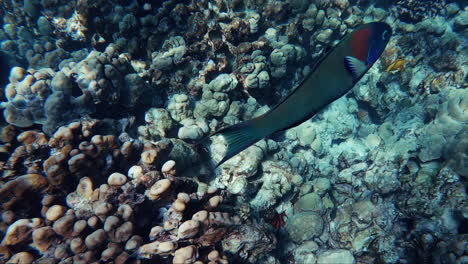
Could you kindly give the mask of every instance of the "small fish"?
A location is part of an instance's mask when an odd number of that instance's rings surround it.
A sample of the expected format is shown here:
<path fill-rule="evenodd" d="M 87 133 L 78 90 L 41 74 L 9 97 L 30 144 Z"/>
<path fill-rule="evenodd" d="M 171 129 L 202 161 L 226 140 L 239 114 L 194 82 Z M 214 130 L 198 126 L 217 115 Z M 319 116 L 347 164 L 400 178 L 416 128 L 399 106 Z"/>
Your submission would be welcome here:
<path fill-rule="evenodd" d="M 397 60 L 393 62 L 387 67 L 386 72 L 397 72 L 402 70 L 404 66 L 405 62 L 405 60 L 403 59 L 397 59 Z"/>
<path fill-rule="evenodd" d="M 329 104 L 346 94 L 362 77 L 382 54 L 392 34 L 392 29 L 388 24 L 381 22 L 374 22 L 362 25 L 352 32 L 346 35 L 334 49 L 328 53 L 325 57 L 305 80 L 279 103 L 269 111 L 262 115 L 253 119 L 221 129 L 209 136 L 220 135 L 224 136 L 228 144 L 226 154 L 217 166 L 223 163 L 246 148 L 267 136 L 296 126 L 311 118 Z"/>

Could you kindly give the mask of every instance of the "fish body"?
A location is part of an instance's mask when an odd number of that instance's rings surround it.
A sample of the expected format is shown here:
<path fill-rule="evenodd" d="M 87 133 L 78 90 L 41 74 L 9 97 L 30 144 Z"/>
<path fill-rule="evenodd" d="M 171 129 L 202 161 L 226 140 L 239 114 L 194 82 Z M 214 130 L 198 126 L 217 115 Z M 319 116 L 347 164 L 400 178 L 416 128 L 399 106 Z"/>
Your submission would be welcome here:
<path fill-rule="evenodd" d="M 211 136 L 219 134 L 224 136 L 228 144 L 227 151 L 223 159 L 219 162 L 218 166 L 238 153 L 261 139 L 276 132 L 282 131 L 298 125 L 309 119 L 326 106 L 346 94 L 354 85 L 369 69 L 381 55 L 392 34 L 391 28 L 388 24 L 380 22 L 373 22 L 359 27 L 351 33 L 347 34 L 333 50 L 329 52 L 321 62 L 301 84 L 272 109 L 259 117 L 224 128 L 216 132 Z"/>

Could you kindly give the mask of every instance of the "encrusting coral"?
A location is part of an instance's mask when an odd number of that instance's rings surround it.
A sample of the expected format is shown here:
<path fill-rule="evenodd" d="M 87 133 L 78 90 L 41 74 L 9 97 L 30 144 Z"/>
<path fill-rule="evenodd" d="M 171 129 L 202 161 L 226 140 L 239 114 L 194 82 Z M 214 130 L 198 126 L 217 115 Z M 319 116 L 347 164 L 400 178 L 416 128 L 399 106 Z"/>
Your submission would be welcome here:
<path fill-rule="evenodd" d="M 173 264 L 199 260 L 218 263 L 228 263 L 228 257 L 217 251 L 206 252 L 205 248 L 214 248 L 241 223 L 241 219 L 225 211 L 230 205 L 223 209 L 223 193 L 214 188 L 204 191 L 198 191 L 197 182 L 184 178 L 179 178 L 176 171 L 177 163 L 173 160 L 164 161 L 168 156 L 167 145 L 143 145 L 137 141 L 120 143 L 112 136 L 103 136 L 94 134 L 100 123 L 95 120 L 74 123 L 60 128 L 50 139 L 44 134 L 32 131 L 24 132 L 16 136 L 17 143 L 13 142 L 8 126 L 4 131 L 5 137 L 18 146 L 5 164 L 4 178 L 12 178 L 0 188 L 0 196 L 4 201 L 1 206 L 12 216 L 4 214 L 3 218 L 8 225 L 1 246 L 29 245 L 41 253 L 41 258 L 31 257 L 42 263 L 74 263 L 79 262 L 88 263 L 96 261 L 124 263 L 140 258 L 162 259 L 173 258 Z M 39 218 L 19 218 L 32 204 L 40 209 Z M 41 151 L 41 160 L 33 160 L 37 167 L 29 167 L 27 162 L 37 151 Z M 177 191 L 183 186 L 193 191 L 188 193 Z M 271 248 L 256 249 L 261 255 Z M 32 200 L 40 194 L 44 195 L 42 200 Z M 27 167 L 30 174 L 20 175 Z M 20 256 L 14 255 L 8 261 L 13 261 Z M 33 174 L 34 169 L 45 174 Z M 28 207 L 17 205 L 30 203 Z M 146 233 L 144 237 L 138 235 Z"/>
<path fill-rule="evenodd" d="M 466 263 L 464 224 L 466 220 L 467 138 L 466 52 L 467 8 L 463 1 L 393 1 L 305 0 L 127 1 L 4 0 L 0 4 L 0 60 L 2 64 L 0 107 L 3 112 L 0 149 L 1 262 L 14 263 L 210 263 L 321 263 L 338 261 L 345 263 L 411 263 L 423 260 L 452 263 Z M 254 118 L 269 110 L 301 82 L 341 37 L 358 26 L 372 21 L 384 21 L 392 26 L 392 37 L 382 56 L 351 92 L 299 126 L 262 140 L 214 169 L 207 159 L 220 160 L 227 146 L 220 136 L 201 141 L 221 128 Z"/>

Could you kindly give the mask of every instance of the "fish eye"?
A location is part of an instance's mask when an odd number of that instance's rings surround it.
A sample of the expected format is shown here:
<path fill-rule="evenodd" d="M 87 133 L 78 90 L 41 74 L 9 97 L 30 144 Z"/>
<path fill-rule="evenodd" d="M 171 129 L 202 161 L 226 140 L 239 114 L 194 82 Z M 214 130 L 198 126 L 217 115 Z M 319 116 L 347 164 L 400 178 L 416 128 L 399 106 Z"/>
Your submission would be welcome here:
<path fill-rule="evenodd" d="M 382 34 L 382 40 L 386 40 L 388 36 L 386 35 L 388 35 L 388 31 L 386 29 Z"/>

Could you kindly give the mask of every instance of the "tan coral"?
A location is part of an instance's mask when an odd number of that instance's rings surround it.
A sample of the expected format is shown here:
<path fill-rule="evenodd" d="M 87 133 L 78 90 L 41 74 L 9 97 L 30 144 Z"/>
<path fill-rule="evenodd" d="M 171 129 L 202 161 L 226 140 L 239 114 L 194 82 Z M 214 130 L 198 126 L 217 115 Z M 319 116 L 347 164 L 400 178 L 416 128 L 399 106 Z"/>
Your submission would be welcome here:
<path fill-rule="evenodd" d="M 158 152 L 154 149 L 149 149 L 151 150 L 147 150 L 142 153 L 141 154 L 141 161 L 145 164 L 149 165 L 154 163 L 157 157 Z"/>
<path fill-rule="evenodd" d="M 93 162 L 89 159 L 87 157 L 84 153 L 78 153 L 78 149 L 73 156 L 73 151 L 69 152 L 72 157 L 68 160 L 68 167 L 69 171 L 73 173 L 77 173 L 83 168 L 90 168 L 93 166 Z"/>
<path fill-rule="evenodd" d="M 33 263 L 34 259 L 33 255 L 31 253 L 25 252 L 19 252 L 11 257 L 7 262 L 9 264 L 20 264 L 29 263 Z"/>
<path fill-rule="evenodd" d="M 97 201 L 95 204 L 94 209 L 94 214 L 103 221 L 109 215 L 113 208 L 112 204 L 105 202 L 101 201 Z"/>
<path fill-rule="evenodd" d="M 161 172 L 165 175 L 170 175 L 174 176 L 176 173 L 176 167 L 175 169 L 176 162 L 172 160 L 169 160 L 164 163 L 161 169 Z"/>
<path fill-rule="evenodd" d="M 229 263 L 226 256 L 221 254 L 220 252 L 216 250 L 212 250 L 208 255 L 207 257 L 209 261 L 208 264 L 227 264 Z"/>
<path fill-rule="evenodd" d="M 161 226 L 154 226 L 150 231 L 149 236 L 150 240 L 153 240 L 157 238 L 160 234 L 164 232 L 164 228 Z"/>
<path fill-rule="evenodd" d="M 160 196 L 168 190 L 171 185 L 171 181 L 168 179 L 164 179 L 157 181 L 150 189 L 150 190 L 145 193 L 147 197 L 151 200 L 154 200 L 160 198 Z"/>
<path fill-rule="evenodd" d="M 10 258 L 11 257 L 11 253 L 10 249 L 6 246 L 2 245 L 0 245 L 0 260 L 5 260 Z"/>
<path fill-rule="evenodd" d="M 66 215 L 56 220 L 53 225 L 53 229 L 56 233 L 65 237 L 68 237 L 72 235 L 75 219 L 74 215 L 70 214 L 72 215 Z"/>
<path fill-rule="evenodd" d="M 64 206 L 60 205 L 52 205 L 47 211 L 46 215 L 46 219 L 50 221 L 55 221 L 64 215 L 66 211 L 66 209 Z"/>
<path fill-rule="evenodd" d="M 2 222 L 8 225 L 13 223 L 15 219 L 15 215 L 14 211 L 9 210 L 2 212 L 1 218 L 2 216 Z"/>
<path fill-rule="evenodd" d="M 86 251 L 86 252 L 79 254 L 73 256 L 71 261 L 68 262 L 72 263 L 93 263 L 97 260 L 96 253 L 93 251 Z"/>
<path fill-rule="evenodd" d="M 68 155 L 66 155 L 60 152 L 57 153 L 53 155 L 52 155 L 43 162 L 43 169 L 45 172 L 47 176 L 49 183 L 55 186 L 61 185 L 69 173 L 67 167 L 67 163 Z"/>
<path fill-rule="evenodd" d="M 237 216 L 231 217 L 228 213 L 224 212 L 210 212 L 208 216 L 208 221 L 210 225 L 232 225 L 239 224 L 240 222 L 240 218 Z"/>
<path fill-rule="evenodd" d="M 211 261 L 216 261 L 220 259 L 220 255 L 218 251 L 216 250 L 211 251 L 208 255 L 208 259 Z"/>
<path fill-rule="evenodd" d="M 6 183 L 1 187 L 0 192 L 0 201 L 3 200 L 8 199 L 8 202 L 3 203 L 3 208 L 7 209 L 11 207 L 17 200 L 21 198 L 26 191 L 39 192 L 43 192 L 47 186 L 47 180 L 42 176 L 38 174 L 26 174 Z"/>
<path fill-rule="evenodd" d="M 107 217 L 104 223 L 104 231 L 109 232 L 112 230 L 116 229 L 118 227 L 120 220 L 118 217 L 112 215 Z"/>
<path fill-rule="evenodd" d="M 89 226 L 92 228 L 96 228 L 99 222 L 99 218 L 95 216 L 93 216 L 91 217 L 87 220 L 88 227 Z"/>
<path fill-rule="evenodd" d="M 38 228 L 42 223 L 41 219 L 37 218 L 31 219 L 21 219 L 16 221 L 8 227 L 7 231 L 1 244 L 4 245 L 16 245 L 25 241 L 32 238 L 30 236 L 34 228 Z"/>
<path fill-rule="evenodd" d="M 84 252 L 86 249 L 86 247 L 82 238 L 80 237 L 76 237 L 78 238 L 73 238 L 70 242 L 70 249 L 74 254 L 78 254 Z"/>
<path fill-rule="evenodd" d="M 137 235 L 133 235 L 126 243 L 125 246 L 125 250 L 132 251 L 130 250 L 134 250 L 138 248 L 139 248 L 143 241 L 143 239 L 142 237 Z"/>
<path fill-rule="evenodd" d="M 87 236 L 85 240 L 85 244 L 88 249 L 93 249 L 97 247 L 103 243 L 105 241 L 106 237 L 106 233 L 103 229 L 99 229 L 95 231 Z"/>
<path fill-rule="evenodd" d="M 42 206 L 41 211 L 41 215 L 45 216 L 48 210 L 53 204 L 56 197 L 53 195 L 45 194 L 42 199 L 41 202 Z"/>
<path fill-rule="evenodd" d="M 114 242 L 124 242 L 128 240 L 133 234 L 134 228 L 133 223 L 129 221 L 128 221 L 126 222 L 125 222 L 121 225 L 115 229 L 115 233 L 114 234 L 110 236 L 110 240 Z"/>
<path fill-rule="evenodd" d="M 73 130 L 68 127 L 60 127 L 54 134 L 52 138 L 50 139 L 49 144 L 53 147 L 60 148 L 73 143 L 74 136 L 73 134 Z"/>
<path fill-rule="evenodd" d="M 136 141 L 125 141 L 120 148 L 120 153 L 127 159 L 137 155 L 141 147 L 139 143 Z"/>
<path fill-rule="evenodd" d="M 207 190 L 207 194 L 213 194 L 217 192 L 218 190 L 219 189 L 213 186 L 208 186 Z"/>
<path fill-rule="evenodd" d="M 115 264 L 124 264 L 128 263 L 128 259 L 130 258 L 130 254 L 125 251 L 124 251 L 116 257 L 114 261 Z"/>
<path fill-rule="evenodd" d="M 194 220 L 204 223 L 208 220 L 208 211 L 204 210 L 202 210 L 196 213 L 192 216 L 192 220 Z"/>
<path fill-rule="evenodd" d="M 142 177 L 144 173 L 143 168 L 140 166 L 135 165 L 135 166 L 130 167 L 130 169 L 128 171 L 128 177 L 132 179 L 132 181 L 136 184 L 138 181 L 138 179 L 142 178 Z"/>
<path fill-rule="evenodd" d="M 181 224 L 178 229 L 178 238 L 181 239 L 186 239 L 194 237 L 198 232 L 200 227 L 200 222 L 195 220 L 188 220 Z"/>
<path fill-rule="evenodd" d="M 78 149 L 84 154 L 92 158 L 97 158 L 99 155 L 100 154 L 97 146 L 90 142 L 84 141 L 79 144 Z"/>
<path fill-rule="evenodd" d="M 177 200 L 179 200 L 185 203 L 186 205 L 189 201 L 190 203 L 191 198 L 190 197 L 187 193 L 178 193 L 177 198 Z"/>
<path fill-rule="evenodd" d="M 119 254 L 122 252 L 122 249 L 119 244 L 111 242 L 108 244 L 106 249 L 102 251 L 101 256 L 101 261 L 105 262 L 109 262 Z"/>
<path fill-rule="evenodd" d="M 49 248 L 54 242 L 53 236 L 54 237 L 55 236 L 55 232 L 53 230 L 50 226 L 46 226 L 37 229 L 33 231 L 32 236 L 33 240 L 33 244 L 36 249 L 43 253 L 47 251 Z"/>
<path fill-rule="evenodd" d="M 181 200 L 180 199 L 177 199 L 173 202 L 172 206 L 174 209 L 175 210 L 179 212 L 183 212 L 186 208 L 186 204 Z"/>
<path fill-rule="evenodd" d="M 91 199 L 94 190 L 93 189 L 93 184 L 90 178 L 86 177 L 82 178 L 81 178 L 79 183 L 77 187 L 77 193 L 82 197 L 86 199 Z"/>
<path fill-rule="evenodd" d="M 120 173 L 112 173 L 108 178 L 108 184 L 112 186 L 120 186 L 124 185 L 127 181 L 127 179 L 125 175 Z"/>
<path fill-rule="evenodd" d="M 222 201 L 222 197 L 218 195 L 211 197 L 208 202 L 208 206 L 211 208 L 216 208 Z"/>
<path fill-rule="evenodd" d="M 170 254 L 171 253 L 175 250 L 175 245 L 173 242 L 169 241 L 164 242 L 156 241 L 151 243 L 143 245 L 138 249 L 138 254 L 143 257 L 150 258 L 155 255 L 165 256 Z"/>
<path fill-rule="evenodd" d="M 117 214 L 121 217 L 126 221 L 130 220 L 133 216 L 133 210 L 131 206 L 127 204 L 120 204 L 117 210 Z"/>
<path fill-rule="evenodd" d="M 198 258 L 198 252 L 196 247 L 192 245 L 186 247 L 180 248 L 179 249 L 175 251 L 173 261 L 174 264 L 187 263 L 191 263 L 195 262 L 196 258 Z"/>
<path fill-rule="evenodd" d="M 75 237 L 80 235 L 82 231 L 83 232 L 86 229 L 87 225 L 87 221 L 82 219 L 75 222 L 72 229 L 72 233 L 71 236 Z"/>
<path fill-rule="evenodd" d="M 17 140 L 23 144 L 27 145 L 35 143 L 36 144 L 45 145 L 43 144 L 48 144 L 48 140 L 45 134 L 43 133 L 31 130 L 23 132 L 17 136 Z"/>

